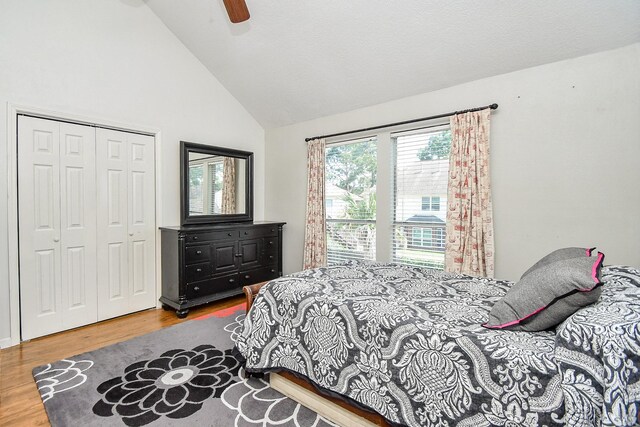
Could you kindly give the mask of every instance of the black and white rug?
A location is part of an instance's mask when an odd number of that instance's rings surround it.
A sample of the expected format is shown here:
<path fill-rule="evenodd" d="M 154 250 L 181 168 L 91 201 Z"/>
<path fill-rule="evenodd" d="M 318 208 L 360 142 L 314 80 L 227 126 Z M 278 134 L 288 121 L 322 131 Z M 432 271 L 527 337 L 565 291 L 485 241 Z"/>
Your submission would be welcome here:
<path fill-rule="evenodd" d="M 325 427 L 334 425 L 312 411 L 272 389 L 265 380 L 246 377 L 240 363 L 232 354 L 233 343 L 244 318 L 243 305 L 221 311 L 107 347 L 34 368 L 33 375 L 52 426 L 153 426 L 186 425 L 247 427 L 252 426 Z"/>

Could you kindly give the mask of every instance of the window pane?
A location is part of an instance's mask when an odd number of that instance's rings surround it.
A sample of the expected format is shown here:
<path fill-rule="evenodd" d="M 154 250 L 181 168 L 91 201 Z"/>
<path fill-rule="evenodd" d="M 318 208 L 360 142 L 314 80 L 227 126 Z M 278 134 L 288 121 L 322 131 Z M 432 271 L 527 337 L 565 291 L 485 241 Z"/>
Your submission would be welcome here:
<path fill-rule="evenodd" d="M 431 204 L 430 197 L 422 197 L 422 210 L 423 210 L 427 211 L 431 209 Z"/>
<path fill-rule="evenodd" d="M 377 168 L 376 141 L 372 138 L 326 147 L 325 181 L 327 243 L 328 261 L 329 265 L 352 259 L 362 259 L 375 260 L 376 232 L 375 226 L 376 212 L 376 180 Z"/>
<path fill-rule="evenodd" d="M 209 209 L 208 214 L 219 214 L 221 211 L 221 193 L 222 185 L 221 174 L 223 165 L 220 163 L 208 163 L 209 178 L 207 182 L 209 186 Z"/>
<path fill-rule="evenodd" d="M 392 260 L 398 263 L 444 269 L 444 249 L 446 225 L 446 206 L 449 158 L 451 135 L 448 126 L 412 134 L 392 136 L 394 149 L 394 191 L 392 249 Z"/>
<path fill-rule="evenodd" d="M 203 177 L 203 165 L 189 166 L 189 210 L 191 214 L 202 214 L 204 206 Z"/>
<path fill-rule="evenodd" d="M 431 200 L 431 210 L 435 211 L 439 211 L 440 209 L 440 197 L 436 196 L 433 196 Z"/>

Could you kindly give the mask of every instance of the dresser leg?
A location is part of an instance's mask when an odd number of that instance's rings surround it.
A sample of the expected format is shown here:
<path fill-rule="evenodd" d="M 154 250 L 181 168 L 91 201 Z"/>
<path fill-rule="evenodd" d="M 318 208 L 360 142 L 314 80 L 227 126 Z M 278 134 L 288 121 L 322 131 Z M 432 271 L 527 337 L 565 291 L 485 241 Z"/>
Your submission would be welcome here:
<path fill-rule="evenodd" d="M 189 309 L 178 309 L 180 310 L 176 310 L 176 316 L 181 319 L 184 318 L 186 318 L 189 312 Z"/>

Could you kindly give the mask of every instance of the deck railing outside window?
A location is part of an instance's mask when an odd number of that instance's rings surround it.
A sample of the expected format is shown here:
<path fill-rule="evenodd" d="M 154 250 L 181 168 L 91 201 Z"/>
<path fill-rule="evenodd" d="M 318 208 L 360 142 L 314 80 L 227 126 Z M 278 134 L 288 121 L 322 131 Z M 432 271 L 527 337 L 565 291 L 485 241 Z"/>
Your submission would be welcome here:
<path fill-rule="evenodd" d="M 363 260 L 375 260 L 375 237 L 376 233 L 375 224 L 375 220 L 356 220 L 334 219 L 327 219 L 327 234 L 328 264 L 331 265 L 354 259 Z"/>
<path fill-rule="evenodd" d="M 429 268 L 444 269 L 444 253 L 446 233 L 446 228 L 444 224 L 436 223 L 396 222 L 394 225 L 394 235 L 393 262 Z"/>

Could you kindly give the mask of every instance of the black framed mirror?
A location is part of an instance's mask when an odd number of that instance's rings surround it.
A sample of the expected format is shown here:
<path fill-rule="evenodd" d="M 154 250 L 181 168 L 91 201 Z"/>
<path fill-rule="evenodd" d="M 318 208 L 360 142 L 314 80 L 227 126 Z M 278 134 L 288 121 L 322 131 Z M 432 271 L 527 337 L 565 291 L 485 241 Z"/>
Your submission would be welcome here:
<path fill-rule="evenodd" d="M 181 225 L 230 222 L 253 222 L 253 153 L 249 152 L 188 142 L 181 141 L 180 171 L 181 177 Z"/>

